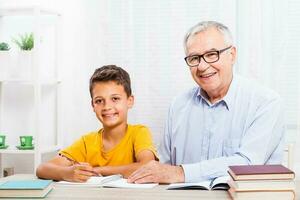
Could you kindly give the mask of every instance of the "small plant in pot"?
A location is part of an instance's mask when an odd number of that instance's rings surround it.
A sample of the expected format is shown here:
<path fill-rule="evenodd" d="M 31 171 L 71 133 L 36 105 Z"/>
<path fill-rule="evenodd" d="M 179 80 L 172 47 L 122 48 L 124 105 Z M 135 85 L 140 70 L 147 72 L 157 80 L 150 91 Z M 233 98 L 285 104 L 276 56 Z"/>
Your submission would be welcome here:
<path fill-rule="evenodd" d="M 14 70 L 11 70 L 15 73 L 11 73 L 13 78 L 16 79 L 25 80 L 29 80 L 32 78 L 32 74 L 33 54 L 32 50 L 34 47 L 34 37 L 33 33 L 26 33 L 22 35 L 19 35 L 18 39 L 14 38 L 13 37 L 13 41 L 20 49 L 20 51 L 18 51 L 15 68 Z"/>
<path fill-rule="evenodd" d="M 32 50 L 34 46 L 34 38 L 33 33 L 28 34 L 28 33 L 23 34 L 25 35 L 20 35 L 18 39 L 13 39 L 13 41 L 21 50 L 28 51 Z"/>
<path fill-rule="evenodd" d="M 0 45 L 0 51 L 9 51 L 10 49 L 9 45 L 7 43 L 3 42 L 1 42 Z"/>

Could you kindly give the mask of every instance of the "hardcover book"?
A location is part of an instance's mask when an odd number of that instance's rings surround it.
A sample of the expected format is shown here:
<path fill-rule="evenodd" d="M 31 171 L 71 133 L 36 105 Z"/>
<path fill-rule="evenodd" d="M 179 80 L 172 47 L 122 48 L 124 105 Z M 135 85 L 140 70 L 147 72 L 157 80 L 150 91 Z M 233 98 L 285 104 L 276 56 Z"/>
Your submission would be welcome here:
<path fill-rule="evenodd" d="M 234 188 L 235 191 L 262 191 L 285 190 L 295 190 L 295 182 L 291 180 L 254 180 L 246 181 L 248 180 L 237 181 L 229 180 L 228 183 L 231 188 Z"/>
<path fill-rule="evenodd" d="M 282 179 L 294 179 L 295 177 L 295 173 L 282 165 L 238 165 L 236 166 L 229 166 L 229 168 L 228 172 L 234 180 L 258 180 L 275 179 L 273 180 Z"/>
<path fill-rule="evenodd" d="M 53 181 L 51 180 L 45 180 L 37 179 L 35 180 L 14 180 L 3 182 L 0 186 L 0 197 L 19 198 L 17 197 L 28 198 L 40 198 L 44 197 L 52 190 L 53 186 Z"/>
<path fill-rule="evenodd" d="M 232 188 L 231 187 L 228 191 L 229 195 L 230 195 L 231 199 L 236 200 L 261 200 L 265 199 L 276 200 L 294 200 L 295 198 L 295 192 L 291 190 L 289 191 L 290 190 L 267 191 L 256 191 L 246 192 L 248 191 L 241 192 L 237 192 Z"/>

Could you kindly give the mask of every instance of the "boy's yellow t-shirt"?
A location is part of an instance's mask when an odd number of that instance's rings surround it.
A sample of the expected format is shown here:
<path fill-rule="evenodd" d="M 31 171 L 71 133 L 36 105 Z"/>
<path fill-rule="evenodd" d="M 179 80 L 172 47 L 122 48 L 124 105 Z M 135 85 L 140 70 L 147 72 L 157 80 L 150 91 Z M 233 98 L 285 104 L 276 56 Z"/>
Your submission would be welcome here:
<path fill-rule="evenodd" d="M 150 132 L 148 128 L 142 125 L 128 125 L 126 133 L 120 142 L 112 149 L 108 151 L 103 151 L 102 133 L 103 129 L 101 129 L 97 132 L 91 132 L 83 136 L 78 140 L 68 147 L 59 152 L 61 154 L 71 159 L 75 160 L 79 162 L 86 162 L 94 166 L 113 166 L 130 164 L 136 162 L 136 155 L 143 150 L 149 150 L 153 152 L 157 159 L 157 154 L 154 146 L 152 140 Z"/>

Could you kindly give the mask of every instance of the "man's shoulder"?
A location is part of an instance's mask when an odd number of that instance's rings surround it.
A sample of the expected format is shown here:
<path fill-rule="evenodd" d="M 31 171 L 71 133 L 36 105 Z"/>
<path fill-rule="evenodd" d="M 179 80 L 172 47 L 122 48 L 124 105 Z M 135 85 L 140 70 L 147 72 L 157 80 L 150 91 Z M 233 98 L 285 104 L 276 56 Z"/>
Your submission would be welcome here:
<path fill-rule="evenodd" d="M 277 92 L 270 88 L 260 83 L 255 79 L 251 78 L 247 78 L 239 75 L 236 75 L 237 84 L 239 89 L 238 91 L 242 94 L 241 95 L 247 98 L 251 96 L 255 98 L 256 99 L 264 101 L 269 100 L 276 99 L 280 99 L 280 95 Z"/>

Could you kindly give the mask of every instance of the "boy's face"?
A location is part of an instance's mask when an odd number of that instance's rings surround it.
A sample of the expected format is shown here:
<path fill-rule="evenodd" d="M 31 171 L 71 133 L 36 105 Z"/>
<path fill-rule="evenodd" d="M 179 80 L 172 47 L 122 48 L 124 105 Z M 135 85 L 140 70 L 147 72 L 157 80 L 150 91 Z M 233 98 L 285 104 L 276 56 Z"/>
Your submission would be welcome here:
<path fill-rule="evenodd" d="M 102 82 L 94 83 L 92 94 L 92 106 L 95 113 L 97 117 L 102 123 L 104 128 L 113 128 L 119 125 L 123 124 L 127 124 L 127 115 L 128 109 L 132 107 L 134 102 L 133 96 L 128 97 L 122 85 L 119 85 L 113 81 L 106 82 Z"/>

